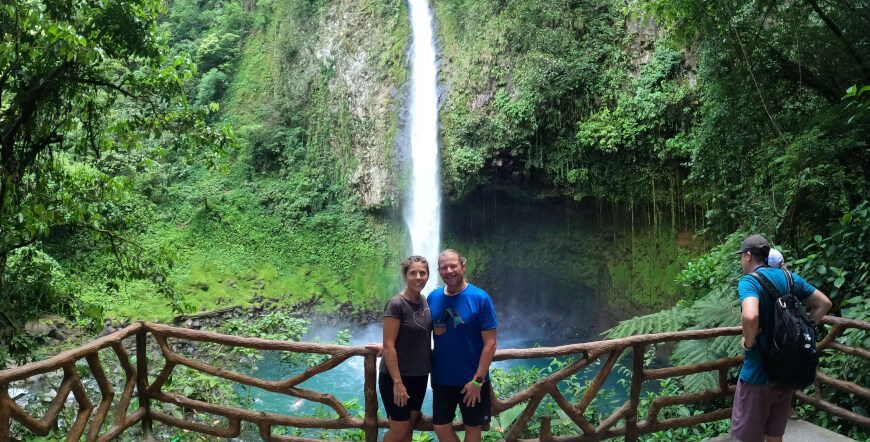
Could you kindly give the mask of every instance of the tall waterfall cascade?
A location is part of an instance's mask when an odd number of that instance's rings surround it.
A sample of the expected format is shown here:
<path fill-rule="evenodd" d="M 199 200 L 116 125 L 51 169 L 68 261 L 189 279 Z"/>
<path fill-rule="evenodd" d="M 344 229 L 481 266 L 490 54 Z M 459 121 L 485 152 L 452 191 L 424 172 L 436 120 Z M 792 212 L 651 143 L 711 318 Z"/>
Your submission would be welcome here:
<path fill-rule="evenodd" d="M 410 233 L 412 254 L 424 256 L 429 262 L 431 275 L 423 294 L 427 294 L 437 286 L 438 277 L 437 268 L 437 258 L 440 246 L 441 196 L 439 175 L 438 134 L 438 109 L 437 70 L 433 14 L 430 9 L 428 0 L 408 0 L 412 31 L 410 111 L 409 115 L 412 171 L 408 202 L 404 212 L 405 220 Z"/>

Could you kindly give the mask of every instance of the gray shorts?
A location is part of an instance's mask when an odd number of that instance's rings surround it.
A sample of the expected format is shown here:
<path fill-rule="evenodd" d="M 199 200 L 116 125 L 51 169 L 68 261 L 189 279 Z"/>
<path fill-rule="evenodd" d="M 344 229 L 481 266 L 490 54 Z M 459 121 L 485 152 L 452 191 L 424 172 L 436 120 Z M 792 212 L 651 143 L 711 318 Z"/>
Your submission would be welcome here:
<path fill-rule="evenodd" d="M 773 383 L 765 385 L 758 385 L 738 380 L 733 406 L 731 422 L 731 437 L 742 442 L 762 442 L 765 435 L 773 437 L 781 437 L 784 433 L 788 417 L 791 401 L 794 391 L 793 389 L 780 387 Z"/>

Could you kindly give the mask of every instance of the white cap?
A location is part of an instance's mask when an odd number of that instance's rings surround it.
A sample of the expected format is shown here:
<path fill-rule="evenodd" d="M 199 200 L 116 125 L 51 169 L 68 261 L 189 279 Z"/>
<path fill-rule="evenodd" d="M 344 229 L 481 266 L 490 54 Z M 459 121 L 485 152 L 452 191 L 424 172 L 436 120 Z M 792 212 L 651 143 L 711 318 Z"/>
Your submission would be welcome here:
<path fill-rule="evenodd" d="M 781 268 L 783 260 L 783 255 L 778 250 L 774 249 L 770 249 L 767 260 L 767 265 L 774 268 Z"/>

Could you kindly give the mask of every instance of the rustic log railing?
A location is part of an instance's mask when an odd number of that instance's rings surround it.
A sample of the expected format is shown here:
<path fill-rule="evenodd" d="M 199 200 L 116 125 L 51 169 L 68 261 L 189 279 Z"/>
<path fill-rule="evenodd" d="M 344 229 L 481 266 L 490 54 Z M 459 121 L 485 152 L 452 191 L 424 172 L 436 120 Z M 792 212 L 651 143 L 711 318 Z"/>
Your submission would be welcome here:
<path fill-rule="evenodd" d="M 114 439 L 135 425 L 140 424 L 143 439 L 151 439 L 153 421 L 202 434 L 226 438 L 240 436 L 242 421 L 254 424 L 265 441 L 312 441 L 317 439 L 272 434 L 274 426 L 329 429 L 362 429 L 368 441 L 377 441 L 379 428 L 387 428 L 387 420 L 377 417 L 376 358 L 374 352 L 363 347 L 267 340 L 239 337 L 144 322 L 138 322 L 122 330 L 51 358 L 0 372 L 0 441 L 10 440 L 11 421 L 15 420 L 32 433 L 46 436 L 56 424 L 71 391 L 79 407 L 74 422 L 69 428 L 67 440 L 105 441 Z M 729 357 L 699 364 L 653 369 L 645 368 L 644 354 L 650 345 L 687 340 L 699 340 L 741 334 L 738 327 L 655 334 L 547 348 L 498 350 L 495 361 L 573 356 L 574 360 L 551 375 L 540 379 L 531 386 L 507 398 L 492 397 L 493 416 L 525 402 L 525 408 L 505 435 L 506 441 L 517 441 L 543 399 L 549 395 L 583 433 L 578 435 L 552 436 L 549 416 L 542 416 L 538 441 L 595 441 L 622 436 L 629 442 L 644 434 L 729 418 L 732 408 L 720 408 L 700 415 L 658 420 L 661 410 L 669 406 L 701 403 L 731 396 L 736 388 L 728 383 L 728 370 L 742 363 L 742 356 Z M 161 391 L 177 365 L 242 384 L 323 404 L 336 412 L 339 418 L 325 419 L 262 412 L 215 404 Z M 329 355 L 328 359 L 285 380 L 267 381 L 194 360 L 173 350 L 170 339 L 205 342 L 252 349 Z M 300 388 L 298 384 L 353 357 L 364 357 L 364 416 L 354 417 L 333 394 Z M 626 349 L 631 349 L 631 373 L 628 400 L 614 412 L 595 425 L 583 416 Z M 28 415 L 7 392 L 11 383 L 62 369 L 64 375 L 56 396 L 41 419 Z M 719 385 L 714 389 L 653 399 L 645 416 L 640 416 L 639 405 L 643 382 L 716 371 Z M 822 399 L 822 387 L 830 387 L 870 400 L 870 389 L 819 372 L 812 397 L 798 391 L 797 398 L 825 412 L 870 428 L 870 418 L 846 410 Z M 870 361 L 870 351 L 835 342 L 847 328 L 870 331 L 870 323 L 834 317 L 825 317 L 823 323 L 833 327 L 819 345 L 821 351 L 838 351 Z M 115 392 L 100 361 L 99 352 L 111 348 L 124 371 L 125 381 L 122 393 L 114 408 L 114 417 L 107 429 L 104 424 L 114 400 Z M 572 404 L 559 389 L 557 384 L 605 357 L 604 361 L 581 398 Z M 226 428 L 178 419 L 151 406 L 152 402 L 162 402 L 226 418 Z M 75 364 L 82 360 L 86 361 L 102 397 L 95 411 Z M 164 365 L 149 383 L 148 334 L 154 338 L 163 358 Z M 122 341 L 135 336 L 136 353 L 135 367 Z M 432 430 L 431 417 L 427 416 L 415 426 L 419 430 Z M 130 413 L 129 408 L 134 395 L 138 398 L 138 407 Z"/>

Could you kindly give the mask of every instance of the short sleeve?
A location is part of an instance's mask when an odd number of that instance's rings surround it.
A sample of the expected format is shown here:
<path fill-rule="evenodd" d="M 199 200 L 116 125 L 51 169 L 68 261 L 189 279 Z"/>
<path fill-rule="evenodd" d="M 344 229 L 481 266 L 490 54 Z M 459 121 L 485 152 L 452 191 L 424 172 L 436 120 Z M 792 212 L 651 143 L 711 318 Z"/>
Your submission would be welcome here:
<path fill-rule="evenodd" d="M 403 310 L 401 302 L 398 298 L 394 297 L 388 301 L 385 307 L 384 313 L 384 317 L 395 318 L 401 320 L 403 319 Z"/>
<path fill-rule="evenodd" d="M 497 321 L 495 313 L 494 305 L 491 298 L 488 296 L 484 296 L 483 303 L 482 301 L 479 314 L 480 320 L 479 322 L 481 331 L 491 330 L 497 328 Z"/>
<path fill-rule="evenodd" d="M 751 275 L 746 275 L 741 278 L 738 284 L 738 290 L 741 304 L 746 299 L 750 297 L 760 298 L 759 293 L 761 292 L 761 288 L 759 284 Z"/>
<path fill-rule="evenodd" d="M 792 273 L 794 281 L 796 291 L 795 295 L 802 301 L 810 297 L 817 289 L 805 280 L 799 276 Z"/>

